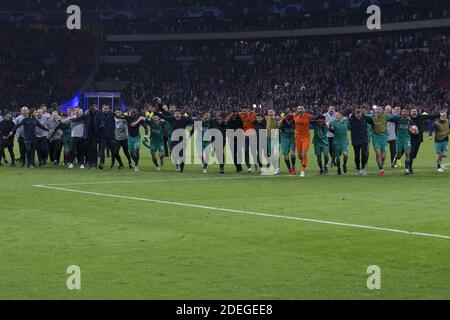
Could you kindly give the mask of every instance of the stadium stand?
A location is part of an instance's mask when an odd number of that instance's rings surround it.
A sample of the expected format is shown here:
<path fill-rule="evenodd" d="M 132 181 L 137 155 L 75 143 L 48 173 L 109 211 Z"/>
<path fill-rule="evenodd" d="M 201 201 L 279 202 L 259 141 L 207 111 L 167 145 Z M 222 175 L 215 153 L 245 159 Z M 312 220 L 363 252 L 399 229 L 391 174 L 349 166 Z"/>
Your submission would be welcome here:
<path fill-rule="evenodd" d="M 418 107 L 426 109 L 435 109 L 449 101 L 445 87 L 449 84 L 448 72 L 450 33 L 413 33 L 385 36 L 344 36 L 315 39 L 301 38 L 286 39 L 218 42 L 150 43 L 130 44 L 116 43 L 103 49 L 109 54 L 134 54 L 143 55 L 139 65 L 105 65 L 98 76 L 102 79 L 130 81 L 125 94 L 130 105 L 140 106 L 155 95 L 159 95 L 192 111 L 205 109 L 228 110 L 244 105 L 260 105 L 266 108 L 284 109 L 294 107 L 300 102 L 312 107 L 322 109 L 332 104 L 340 108 L 350 108 L 360 105 L 386 104 Z"/>
<path fill-rule="evenodd" d="M 0 10 L 45 10 L 49 12 L 62 11 L 70 4 L 79 4 L 84 11 L 127 10 L 151 10 L 164 13 L 174 8 L 209 8 L 213 6 L 230 13 L 230 17 L 193 15 L 182 18 L 162 18 L 154 21 L 145 18 L 96 20 L 83 23 L 82 31 L 68 31 L 58 22 L 39 23 L 3 22 L 0 34 L 3 45 L 0 49 L 0 82 L 2 86 L 0 101 L 2 108 L 16 110 L 23 104 L 35 105 L 54 102 L 63 103 L 84 87 L 90 90 L 113 88 L 122 91 L 125 104 L 140 108 L 154 96 L 158 95 L 190 112 L 198 112 L 205 109 L 228 110 L 247 105 L 268 108 L 285 109 L 301 103 L 318 110 L 332 104 L 341 109 L 350 108 L 358 105 L 389 104 L 418 107 L 429 111 L 448 105 L 450 80 L 449 61 L 450 28 L 414 30 L 414 21 L 431 21 L 450 18 L 450 6 L 449 1 L 352 1 L 288 1 L 266 0 L 253 1 L 211 0 L 130 1 L 118 0 L 89 1 L 85 0 L 61 1 L 40 0 L 33 3 L 29 1 L 6 0 L 0 3 Z M 351 34 L 345 29 L 340 35 L 332 34 L 340 26 L 364 26 L 367 15 L 363 9 L 373 2 L 383 4 L 383 23 L 405 23 L 403 31 Z M 287 36 L 290 30 L 300 30 L 306 34 L 321 27 L 323 36 Z M 209 40 L 184 41 L 187 33 L 197 35 L 210 35 Z M 224 31 L 229 35 L 251 32 L 244 37 L 235 36 L 226 40 L 214 35 Z M 264 14 L 246 14 L 246 8 L 264 8 Z M 306 10 L 282 11 L 300 2 Z M 269 31 L 281 31 L 279 35 L 269 38 L 264 35 Z M 162 38 L 172 36 L 175 41 L 155 40 L 153 36 Z M 132 41 L 135 35 L 148 36 L 141 41 Z M 279 10 L 266 11 L 267 7 Z"/>
<path fill-rule="evenodd" d="M 0 81 L 2 89 L 0 93 L 0 103 L 3 108 L 15 110 L 24 104 L 33 105 L 44 103 L 61 102 L 69 98 L 77 91 L 92 69 L 95 61 L 95 52 L 98 42 L 87 32 L 73 32 L 60 28 L 42 28 L 32 29 L 5 27 L 0 28 L 0 37 L 2 45 L 0 49 Z"/>

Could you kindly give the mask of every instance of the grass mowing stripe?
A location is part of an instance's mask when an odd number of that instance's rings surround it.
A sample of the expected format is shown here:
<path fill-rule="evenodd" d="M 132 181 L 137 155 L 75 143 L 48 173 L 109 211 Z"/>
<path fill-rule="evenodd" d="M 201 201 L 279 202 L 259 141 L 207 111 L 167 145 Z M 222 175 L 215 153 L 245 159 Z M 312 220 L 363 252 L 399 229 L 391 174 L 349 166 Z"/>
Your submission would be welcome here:
<path fill-rule="evenodd" d="M 208 178 L 196 178 L 168 179 L 154 180 L 156 179 L 138 180 L 128 180 L 110 181 L 88 182 L 69 183 L 57 184 L 45 184 L 45 186 L 65 186 L 92 185 L 115 184 L 121 184 L 144 183 L 152 183 L 175 182 L 200 181 L 206 181 L 215 180 L 213 181 L 222 180 L 249 179 L 254 179 L 277 178 L 293 178 L 291 177 L 278 175 L 279 176 L 246 176 L 224 177 L 216 178 L 212 177 Z"/>
<path fill-rule="evenodd" d="M 45 186 L 55 186 L 59 187 L 68 186 L 96 185 L 119 184 L 146 183 L 153 183 L 176 182 L 205 181 L 211 181 L 209 180 L 218 181 L 224 180 L 223 181 L 239 179 L 262 179 L 279 178 L 292 179 L 297 177 L 295 176 L 289 176 L 285 174 L 278 175 L 269 175 L 247 176 L 220 177 L 196 178 L 185 178 L 177 179 L 179 178 L 169 179 L 161 179 L 129 180 L 107 181 L 100 181 L 96 182 L 92 181 L 86 182 L 64 183 L 60 184 L 45 184 Z M 404 175 L 404 171 L 399 171 L 395 172 L 389 172 L 389 174 L 393 174 Z M 373 173 L 374 175 L 378 175 L 378 171 L 374 171 L 368 170 L 368 174 Z M 417 169 L 414 171 L 419 172 L 428 171 L 430 170 L 423 170 Z M 443 165 L 444 169 L 450 170 L 444 166 L 450 166 L 450 162 L 449 164 Z M 350 172 L 349 176 L 353 176 Z"/>
<path fill-rule="evenodd" d="M 302 221 L 324 224 L 348 227 L 351 228 L 367 229 L 372 230 L 381 231 L 411 235 L 446 239 L 450 239 L 450 236 L 426 233 L 387 228 L 345 223 L 337 222 L 315 219 L 287 216 L 275 214 L 262 213 L 232 209 L 223 208 L 208 206 L 176 202 L 143 198 L 134 197 L 87 191 L 44 185 L 34 185 L 32 187 L 56 190 L 65 192 L 69 192 L 85 194 L 96 196 L 142 201 L 168 205 L 188 207 L 209 210 L 244 214 L 249 215 L 259 216 L 283 219 Z"/>

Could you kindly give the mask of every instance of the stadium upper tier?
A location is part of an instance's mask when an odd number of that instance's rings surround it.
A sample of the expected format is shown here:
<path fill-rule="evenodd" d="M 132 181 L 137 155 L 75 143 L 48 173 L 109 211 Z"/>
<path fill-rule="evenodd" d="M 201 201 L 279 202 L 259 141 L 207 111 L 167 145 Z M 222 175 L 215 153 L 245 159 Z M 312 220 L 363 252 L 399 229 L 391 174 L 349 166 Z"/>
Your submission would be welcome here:
<path fill-rule="evenodd" d="M 449 103 L 448 87 L 450 80 L 450 32 L 442 31 L 395 34 L 352 36 L 340 36 L 317 38 L 264 39 L 260 40 L 228 41 L 129 43 L 110 43 L 104 49 L 103 54 L 109 57 L 119 54 L 140 56 L 140 63 L 126 65 L 115 62 L 104 64 L 97 77 L 97 81 L 126 83 L 125 100 L 131 105 L 140 106 L 156 95 L 191 110 L 213 109 L 218 110 L 228 110 L 245 105 L 259 105 L 281 109 L 292 107 L 299 103 L 312 107 L 322 108 L 331 105 L 343 108 L 377 104 L 388 104 L 419 107 L 427 109 L 437 109 Z"/>
<path fill-rule="evenodd" d="M 232 32 L 287 30 L 360 26 L 365 26 L 368 16 L 365 10 L 354 9 L 335 11 L 324 11 L 309 13 L 302 13 L 262 15 L 235 16 L 227 18 L 199 17 L 194 19 L 189 17 L 168 19 L 129 20 L 119 19 L 104 22 L 106 34 L 150 34 L 203 33 Z M 405 7 L 400 4 L 387 7 L 382 12 L 382 24 L 391 23 L 421 21 L 450 18 L 450 2 L 441 5 L 410 7 Z"/>
<path fill-rule="evenodd" d="M 410 0 L 406 1 L 398 0 L 99 0 L 95 1 L 89 0 L 71 0 L 70 2 L 63 0 L 41 0 L 37 1 L 21 0 L 2 0 L 0 4 L 0 10 L 51 10 L 55 11 L 62 10 L 69 5 L 79 5 L 84 10 L 94 11 L 107 10 L 157 10 L 187 8 L 218 8 L 223 10 L 233 8 L 242 10 L 252 8 L 271 8 L 289 12 L 300 11 L 335 10 L 346 8 L 355 8 L 367 6 L 371 4 L 388 5 L 395 4 L 400 2 L 409 5 L 422 5 L 428 2 L 424 0 Z"/>
<path fill-rule="evenodd" d="M 82 32 L 65 30 L 65 24 L 47 26 L 45 20 L 38 24 L 19 23 L 2 25 L 0 36 L 3 45 L 0 49 L 0 103 L 3 108 L 15 109 L 24 104 L 36 105 L 42 103 L 63 102 L 82 89 L 103 88 L 108 91 L 122 91 L 128 104 L 139 107 L 156 95 L 190 109 L 230 109 L 253 104 L 283 109 L 301 102 L 311 106 L 323 107 L 333 103 L 339 108 L 361 105 L 382 104 L 398 104 L 433 109 L 449 103 L 449 28 L 427 30 L 419 26 L 402 29 L 401 33 L 393 33 L 386 29 L 369 35 L 365 24 L 367 16 L 363 10 L 352 7 L 367 6 L 371 1 L 329 1 L 331 10 L 317 10 L 307 14 L 295 12 L 245 16 L 237 15 L 229 19 L 221 17 L 185 17 L 181 19 L 145 20 L 109 17 L 109 12 L 98 12 L 104 18 L 102 23 L 90 23 L 83 20 Z M 213 3 L 229 8 L 251 6 L 290 6 L 288 1 L 98 1 L 80 1 L 70 1 L 81 5 L 83 10 L 109 9 L 114 10 L 127 3 L 126 9 L 152 10 L 154 3 L 165 3 L 154 11 L 159 13 L 172 6 L 191 5 L 199 7 Z M 424 20 L 428 23 L 450 21 L 450 3 L 446 1 L 434 1 L 429 4 L 422 1 L 407 1 L 417 6 L 405 6 L 406 1 L 395 1 L 396 5 L 383 6 L 382 23 Z M 49 9 L 40 13 L 45 14 L 59 9 L 66 19 L 65 8 L 67 1 L 39 1 L 39 7 L 20 7 L 25 1 L 0 1 L 0 10 L 13 3 L 16 9 Z M 327 36 L 299 37 L 294 31 L 312 32 L 314 28 L 359 25 L 366 34 L 357 35 L 353 32 L 331 35 L 332 31 L 345 28 L 325 28 Z M 318 4 L 324 5 L 326 1 L 299 1 L 305 5 Z M 126 65 L 120 62 L 121 55 L 132 56 Z M 345 4 L 346 10 L 332 10 L 336 4 Z M 275 30 L 278 35 L 272 38 L 266 35 Z M 226 37 L 213 37 L 213 32 L 220 33 Z M 400 24 L 419 25 L 419 21 Z"/>
<path fill-rule="evenodd" d="M 106 34 L 159 34 L 237 32 L 283 30 L 292 30 L 320 28 L 365 26 L 368 16 L 365 9 L 370 3 L 376 3 L 382 6 L 382 24 L 400 22 L 414 22 L 450 18 L 450 1 L 439 0 L 431 2 L 387 0 L 360 1 L 352 0 L 330 1 L 215 1 L 90 1 L 78 0 L 70 3 L 80 4 L 83 13 L 82 18 L 83 25 L 101 22 Z M 7 23 L 18 24 L 38 23 L 56 26 L 65 25 L 67 17 L 66 11 L 67 1 L 39 1 L 37 5 L 31 5 L 29 1 L 18 1 L 0 1 L 0 20 Z M 12 11 L 1 12 L 8 9 Z M 13 11 L 20 9 L 26 11 Z M 418 24 L 417 28 L 423 27 Z"/>

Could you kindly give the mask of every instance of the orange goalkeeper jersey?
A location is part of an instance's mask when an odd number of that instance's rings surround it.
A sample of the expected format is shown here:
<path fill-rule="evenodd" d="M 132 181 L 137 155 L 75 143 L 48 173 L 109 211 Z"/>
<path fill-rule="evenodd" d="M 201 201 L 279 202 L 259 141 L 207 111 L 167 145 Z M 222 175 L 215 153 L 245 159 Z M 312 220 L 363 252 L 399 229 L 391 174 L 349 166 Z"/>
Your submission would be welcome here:
<path fill-rule="evenodd" d="M 311 120 L 315 117 L 313 115 L 304 113 L 304 114 L 300 115 L 294 114 L 295 129 L 295 133 L 296 139 L 310 139 L 310 124 Z"/>
<path fill-rule="evenodd" d="M 238 114 L 243 124 L 243 129 L 247 136 L 248 135 L 252 135 L 256 133 L 255 128 L 256 128 L 255 123 L 256 117 L 256 113 L 254 112 L 247 113 L 245 114 L 241 112 Z"/>

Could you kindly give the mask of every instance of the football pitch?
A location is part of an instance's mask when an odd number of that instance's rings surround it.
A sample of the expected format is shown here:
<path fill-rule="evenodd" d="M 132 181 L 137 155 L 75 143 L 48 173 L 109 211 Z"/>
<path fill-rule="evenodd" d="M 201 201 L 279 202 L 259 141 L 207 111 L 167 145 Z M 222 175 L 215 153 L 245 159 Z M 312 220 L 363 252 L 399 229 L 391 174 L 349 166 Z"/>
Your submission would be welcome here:
<path fill-rule="evenodd" d="M 264 177 L 249 173 L 235 174 L 232 166 L 226 166 L 226 175 L 220 176 L 216 167 L 210 168 L 208 175 L 204 175 L 199 165 L 187 165 L 184 175 L 178 174 L 167 160 L 162 172 L 155 172 L 146 149 L 141 150 L 142 165 L 139 174 L 129 170 L 85 170 L 48 167 L 43 169 L 0 168 L 0 238 L 1 248 L 0 271 L 0 299 L 450 299 L 450 212 L 449 193 L 450 171 L 440 174 L 436 173 L 433 144 L 426 140 L 415 164 L 415 175 L 403 176 L 403 168 L 387 168 L 385 177 L 377 176 L 373 149 L 370 149 L 369 177 L 355 176 L 352 153 L 349 160 L 350 170 L 347 175 L 337 176 L 334 168 L 326 178 L 319 176 L 313 152 L 308 153 L 310 160 L 306 178 L 288 177 L 285 169 L 279 177 Z M 66 271 L 72 264 L 81 268 L 81 290 L 69 290 L 65 284 L 69 276 Z M 369 290 L 367 284 L 369 266 L 379 266 L 381 273 L 381 289 Z"/>

